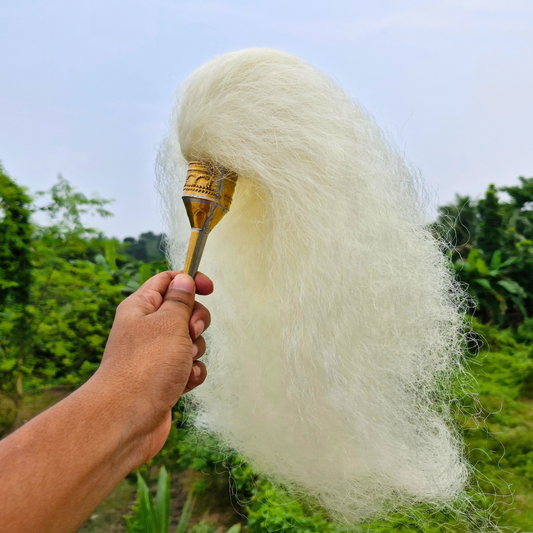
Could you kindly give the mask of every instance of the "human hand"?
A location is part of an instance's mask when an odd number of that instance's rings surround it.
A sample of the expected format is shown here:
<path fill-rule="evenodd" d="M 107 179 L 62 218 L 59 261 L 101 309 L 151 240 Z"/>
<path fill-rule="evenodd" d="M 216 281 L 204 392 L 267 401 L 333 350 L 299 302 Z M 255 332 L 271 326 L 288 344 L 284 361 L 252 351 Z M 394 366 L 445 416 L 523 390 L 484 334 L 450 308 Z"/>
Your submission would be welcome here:
<path fill-rule="evenodd" d="M 202 334 L 209 327 L 211 319 L 209 311 L 201 304 L 195 301 L 195 293 L 206 295 L 213 293 L 213 285 L 210 279 L 199 273 L 194 280 L 181 272 L 169 271 L 154 276 L 119 305 L 100 367 L 91 380 L 91 385 L 107 391 L 112 390 L 112 400 L 135 425 L 134 431 L 138 436 L 140 454 L 138 460 L 139 466 L 157 454 L 168 437 L 172 422 L 171 409 L 182 395 L 203 383 L 206 377 L 206 366 L 198 359 L 204 354 L 206 346 Z"/>
<path fill-rule="evenodd" d="M 206 295 L 213 291 L 213 283 L 206 277 L 198 273 L 195 283 L 191 277 L 177 272 L 164 272 L 153 277 L 119 306 L 100 367 L 90 380 L 63 400 L 25 424 L 18 430 L 0 442 L 0 463 L 2 467 L 2 483 L 0 487 L 0 515 L 2 519 L 2 530 L 19 532 L 50 531 L 65 533 L 75 532 L 123 477 L 158 453 L 166 440 L 171 426 L 171 409 L 182 394 L 201 384 L 206 378 L 206 368 L 198 359 L 206 350 L 201 334 L 210 325 L 210 314 L 204 306 L 195 302 L 195 293 Z"/>

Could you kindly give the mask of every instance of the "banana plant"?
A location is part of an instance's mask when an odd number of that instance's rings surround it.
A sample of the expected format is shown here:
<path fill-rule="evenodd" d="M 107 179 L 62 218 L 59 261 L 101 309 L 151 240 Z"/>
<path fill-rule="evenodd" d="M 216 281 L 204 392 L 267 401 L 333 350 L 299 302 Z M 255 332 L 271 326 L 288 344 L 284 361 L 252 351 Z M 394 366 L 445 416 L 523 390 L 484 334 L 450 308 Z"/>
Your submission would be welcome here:
<path fill-rule="evenodd" d="M 505 316 L 511 304 L 515 305 L 525 318 L 527 315 L 524 302 L 528 295 L 522 286 L 507 275 L 509 267 L 521 260 L 518 256 L 502 262 L 501 251 L 497 250 L 493 253 L 489 266 L 482 258 L 478 249 L 472 248 L 466 260 L 458 259 L 453 264 L 460 280 L 468 285 L 468 292 L 476 301 L 477 309 L 486 313 L 500 325 L 504 322 Z"/>

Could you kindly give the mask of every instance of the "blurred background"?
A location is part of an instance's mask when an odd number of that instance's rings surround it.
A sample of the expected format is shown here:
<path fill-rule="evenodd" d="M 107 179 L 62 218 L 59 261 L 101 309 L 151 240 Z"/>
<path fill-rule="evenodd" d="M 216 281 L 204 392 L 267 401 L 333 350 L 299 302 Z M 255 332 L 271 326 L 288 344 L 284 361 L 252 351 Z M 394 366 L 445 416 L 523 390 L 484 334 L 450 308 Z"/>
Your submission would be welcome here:
<path fill-rule="evenodd" d="M 154 187 L 154 164 L 158 147 L 166 132 L 176 90 L 191 72 L 217 54 L 248 47 L 273 47 L 297 54 L 335 79 L 349 95 L 361 102 L 425 179 L 429 192 L 428 224 L 434 234 L 451 244 L 445 251 L 451 268 L 473 298 L 465 317 L 472 331 L 472 345 L 465 348 L 465 363 L 474 378 L 466 389 L 458 382 L 453 409 L 456 423 L 465 440 L 465 451 L 474 467 L 467 503 L 453 512 L 424 505 L 363 527 L 364 532 L 445 532 L 494 531 L 496 522 L 510 531 L 533 532 L 533 164 L 533 4 L 532 0 L 352 1 L 271 1 L 0 0 L 0 377 L 0 438 L 85 383 L 98 366 L 118 303 L 152 275 L 166 269 L 163 228 Z M 215 439 L 194 432 L 181 403 L 175 407 L 173 429 L 164 450 L 146 466 L 126 478 L 84 524 L 81 532 L 222 533 L 283 531 L 337 533 L 342 529 L 318 508 L 291 495 L 259 475 L 238 455 L 224 451 Z M 171 507 L 169 516 L 159 516 L 151 501 L 156 491 Z"/>

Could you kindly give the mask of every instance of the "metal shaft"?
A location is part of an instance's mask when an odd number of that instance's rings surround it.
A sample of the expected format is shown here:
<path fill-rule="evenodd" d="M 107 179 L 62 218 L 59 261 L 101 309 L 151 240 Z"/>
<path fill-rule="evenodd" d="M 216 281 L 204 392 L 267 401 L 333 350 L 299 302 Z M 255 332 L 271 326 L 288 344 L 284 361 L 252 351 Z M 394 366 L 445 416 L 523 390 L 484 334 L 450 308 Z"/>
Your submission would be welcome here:
<path fill-rule="evenodd" d="M 191 233 L 184 270 L 184 272 L 194 278 L 198 270 L 208 236 L 209 234 L 197 229 L 193 229 Z"/>

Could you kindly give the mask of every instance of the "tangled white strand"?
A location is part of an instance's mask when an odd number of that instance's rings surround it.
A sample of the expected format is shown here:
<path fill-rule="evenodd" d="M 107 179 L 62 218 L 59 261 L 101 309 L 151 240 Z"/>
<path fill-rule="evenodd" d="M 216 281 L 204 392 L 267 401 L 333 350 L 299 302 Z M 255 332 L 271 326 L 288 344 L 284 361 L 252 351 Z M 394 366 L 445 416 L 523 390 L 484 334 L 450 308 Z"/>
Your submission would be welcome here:
<path fill-rule="evenodd" d="M 465 486 L 469 475 L 460 440 L 450 424 L 450 378 L 459 370 L 464 337 L 460 308 L 464 298 L 449 272 L 441 248 L 428 229 L 416 177 L 369 116 L 327 77 L 293 55 L 270 49 L 251 49 L 220 56 L 195 71 L 180 91 L 169 135 L 159 156 L 160 187 L 169 226 L 168 252 L 174 269 L 182 268 L 189 227 L 181 199 L 187 161 L 204 160 L 236 171 L 239 177 L 231 211 L 210 235 L 200 269 L 214 279 L 216 289 L 208 304 L 214 317 L 206 361 L 209 377 L 193 394 L 199 410 L 197 425 L 214 433 L 249 460 L 256 469 L 293 490 L 314 497 L 336 520 L 357 523 L 422 501 L 437 506 L 451 504 Z"/>

